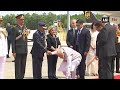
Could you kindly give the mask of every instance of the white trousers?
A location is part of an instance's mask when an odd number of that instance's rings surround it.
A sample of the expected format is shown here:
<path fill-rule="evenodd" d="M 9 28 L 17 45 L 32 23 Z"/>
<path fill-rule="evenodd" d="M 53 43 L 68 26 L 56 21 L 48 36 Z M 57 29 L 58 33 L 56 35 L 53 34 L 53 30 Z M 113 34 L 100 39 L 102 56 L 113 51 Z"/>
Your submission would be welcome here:
<path fill-rule="evenodd" d="M 69 60 L 66 62 L 63 61 L 60 66 L 58 70 L 63 72 L 63 73 L 66 77 L 68 79 L 76 79 L 76 69 L 79 64 L 81 60 L 79 58 L 75 60 L 72 60 L 74 61 Z"/>
<path fill-rule="evenodd" d="M 4 79 L 4 71 L 6 59 L 6 56 L 2 56 L 4 57 L 0 57 L 0 79 Z"/>
<path fill-rule="evenodd" d="M 76 70 L 72 71 L 71 71 L 69 76 L 65 78 L 68 79 L 76 79 Z M 66 77 L 67 75 L 66 76 L 66 72 L 63 71 L 63 73 Z"/>

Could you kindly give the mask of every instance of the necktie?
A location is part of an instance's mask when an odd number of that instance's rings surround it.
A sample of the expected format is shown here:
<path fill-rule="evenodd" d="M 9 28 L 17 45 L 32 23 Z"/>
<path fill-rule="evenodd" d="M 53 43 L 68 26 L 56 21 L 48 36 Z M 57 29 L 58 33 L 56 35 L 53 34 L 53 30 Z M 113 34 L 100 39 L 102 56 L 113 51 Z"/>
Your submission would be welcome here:
<path fill-rule="evenodd" d="M 78 34 L 82 33 L 81 32 L 81 30 L 78 30 Z"/>
<path fill-rule="evenodd" d="M 75 29 L 73 27 L 73 36 L 75 36 Z"/>
<path fill-rule="evenodd" d="M 81 32 L 82 31 L 78 30 L 77 35 L 76 45 L 79 45 L 79 36 Z"/>

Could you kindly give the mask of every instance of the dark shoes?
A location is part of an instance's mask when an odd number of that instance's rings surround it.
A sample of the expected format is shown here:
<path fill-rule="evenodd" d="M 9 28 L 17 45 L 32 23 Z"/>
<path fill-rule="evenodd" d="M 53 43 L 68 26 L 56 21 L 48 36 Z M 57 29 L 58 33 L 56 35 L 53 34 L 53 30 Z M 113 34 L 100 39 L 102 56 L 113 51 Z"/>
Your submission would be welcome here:
<path fill-rule="evenodd" d="M 81 76 L 77 75 L 77 79 L 80 79 L 80 77 Z"/>
<path fill-rule="evenodd" d="M 9 58 L 10 58 L 8 54 L 6 57 Z"/>
<path fill-rule="evenodd" d="M 120 71 L 116 71 L 116 73 L 120 73 Z"/>
<path fill-rule="evenodd" d="M 14 62 L 15 62 L 15 60 L 11 61 Z"/>
<path fill-rule="evenodd" d="M 56 77 L 52 78 L 55 79 L 59 79 Z"/>
<path fill-rule="evenodd" d="M 59 79 L 56 77 L 47 77 L 50 79 Z"/>

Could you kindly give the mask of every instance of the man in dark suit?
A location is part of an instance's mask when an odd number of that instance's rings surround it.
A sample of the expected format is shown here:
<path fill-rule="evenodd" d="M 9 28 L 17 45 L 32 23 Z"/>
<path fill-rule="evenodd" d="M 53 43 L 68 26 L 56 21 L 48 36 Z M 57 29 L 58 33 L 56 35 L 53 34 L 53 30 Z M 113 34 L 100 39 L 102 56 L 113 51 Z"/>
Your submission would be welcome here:
<path fill-rule="evenodd" d="M 67 42 L 68 47 L 70 47 L 74 49 L 74 44 L 75 32 L 76 28 L 77 30 L 76 23 L 76 19 L 74 19 L 71 21 L 71 25 L 72 27 L 69 31 L 68 29 L 66 40 L 66 44 Z"/>
<path fill-rule="evenodd" d="M 33 46 L 31 51 L 32 57 L 33 72 L 33 78 L 36 79 L 41 79 L 42 77 L 42 72 L 41 74 L 42 70 L 42 65 L 44 54 L 46 51 L 47 53 L 47 49 L 45 43 L 45 31 L 43 31 L 47 28 L 46 27 L 44 22 L 39 22 L 38 26 L 38 30 L 33 34 Z"/>
<path fill-rule="evenodd" d="M 13 32 L 12 36 L 13 34 L 12 41 L 12 52 L 15 59 L 15 78 L 18 79 L 23 79 L 24 77 L 26 64 L 27 54 L 28 51 L 27 46 L 27 36 L 22 33 L 26 30 L 26 26 L 24 24 L 24 15 L 22 14 L 16 16 L 17 21 L 17 25 L 16 26 L 12 28 L 12 34 Z"/>
<path fill-rule="evenodd" d="M 102 19 L 102 23 L 100 22 L 99 22 L 95 24 L 96 28 L 99 32 L 97 39 L 96 46 L 96 56 L 97 56 L 99 60 L 99 64 L 98 69 L 99 79 L 113 79 L 114 77 L 114 56 L 116 55 L 116 51 L 115 44 L 116 34 L 114 28 L 109 24 L 108 24 L 106 20 Z"/>
<path fill-rule="evenodd" d="M 75 46 L 75 50 L 79 52 L 82 56 L 82 59 L 79 66 L 78 65 L 78 70 L 77 68 L 80 78 L 80 79 L 84 79 L 85 77 L 84 78 L 85 74 L 85 71 L 86 67 L 85 63 L 86 59 L 86 56 L 89 50 L 90 46 L 91 36 L 90 35 L 90 31 L 83 27 L 83 23 L 85 23 L 81 20 L 78 20 L 76 21 L 77 29 L 75 33 L 75 38 L 74 42 Z"/>
<path fill-rule="evenodd" d="M 10 47 L 12 39 L 12 34 L 11 27 L 10 23 L 7 23 L 6 28 L 6 29 L 8 33 L 8 38 L 7 36 L 8 44 L 8 51 L 7 58 L 11 58 L 9 56 Z"/>

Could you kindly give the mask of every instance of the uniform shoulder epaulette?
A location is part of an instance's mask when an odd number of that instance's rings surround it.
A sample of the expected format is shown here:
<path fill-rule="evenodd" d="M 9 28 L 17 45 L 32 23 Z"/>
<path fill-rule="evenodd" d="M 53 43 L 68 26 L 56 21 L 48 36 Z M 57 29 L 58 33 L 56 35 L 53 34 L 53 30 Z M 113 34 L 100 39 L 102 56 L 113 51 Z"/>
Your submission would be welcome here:
<path fill-rule="evenodd" d="M 7 32 L 6 28 L 3 28 L 3 26 L 1 31 L 5 36 L 6 38 L 8 36 L 8 32 Z"/>

